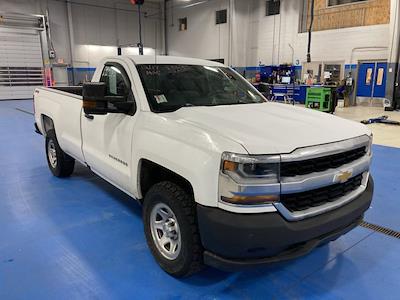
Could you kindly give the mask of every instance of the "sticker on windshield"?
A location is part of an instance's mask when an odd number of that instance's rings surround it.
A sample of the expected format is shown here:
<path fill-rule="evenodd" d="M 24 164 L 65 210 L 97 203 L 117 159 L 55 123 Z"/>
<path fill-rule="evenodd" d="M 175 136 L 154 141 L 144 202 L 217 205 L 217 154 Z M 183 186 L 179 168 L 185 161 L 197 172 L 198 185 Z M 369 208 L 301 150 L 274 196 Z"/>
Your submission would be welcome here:
<path fill-rule="evenodd" d="M 160 94 L 162 95 L 154 95 L 155 99 L 158 104 L 165 103 L 167 103 L 168 102 L 164 94 Z"/>

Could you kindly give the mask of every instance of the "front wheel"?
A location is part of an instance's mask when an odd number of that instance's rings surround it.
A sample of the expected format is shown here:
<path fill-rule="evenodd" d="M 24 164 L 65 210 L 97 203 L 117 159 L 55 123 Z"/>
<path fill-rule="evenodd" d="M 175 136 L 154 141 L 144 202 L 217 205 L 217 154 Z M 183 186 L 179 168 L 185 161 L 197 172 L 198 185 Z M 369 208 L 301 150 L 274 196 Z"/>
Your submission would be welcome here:
<path fill-rule="evenodd" d="M 161 182 L 153 186 L 146 195 L 144 201 L 143 214 L 145 234 L 148 245 L 151 250 L 154 257 L 163 270 L 175 277 L 182 277 L 190 275 L 198 271 L 202 268 L 202 248 L 198 231 L 196 215 L 196 207 L 192 196 L 179 186 L 171 182 Z"/>
<path fill-rule="evenodd" d="M 46 135 L 46 143 L 45 141 L 47 161 L 49 168 L 54 176 L 59 177 L 66 177 L 70 176 L 73 172 L 75 163 L 75 160 L 64 152 L 60 147 L 57 140 L 56 135 L 54 130 L 49 130 Z"/>

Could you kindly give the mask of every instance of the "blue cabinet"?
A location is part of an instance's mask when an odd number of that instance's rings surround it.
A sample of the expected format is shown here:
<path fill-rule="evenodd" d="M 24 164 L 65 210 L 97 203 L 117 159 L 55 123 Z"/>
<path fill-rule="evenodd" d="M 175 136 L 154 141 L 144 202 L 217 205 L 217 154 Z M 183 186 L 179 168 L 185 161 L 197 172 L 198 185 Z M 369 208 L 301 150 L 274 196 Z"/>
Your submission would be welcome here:
<path fill-rule="evenodd" d="M 306 99 L 308 85 L 293 85 L 295 86 L 288 84 L 289 85 L 279 84 L 274 84 L 276 85 L 272 85 L 272 93 L 276 98 L 276 100 L 281 101 L 285 100 L 284 99 L 284 95 L 293 95 L 294 100 L 299 103 L 304 104 Z"/>

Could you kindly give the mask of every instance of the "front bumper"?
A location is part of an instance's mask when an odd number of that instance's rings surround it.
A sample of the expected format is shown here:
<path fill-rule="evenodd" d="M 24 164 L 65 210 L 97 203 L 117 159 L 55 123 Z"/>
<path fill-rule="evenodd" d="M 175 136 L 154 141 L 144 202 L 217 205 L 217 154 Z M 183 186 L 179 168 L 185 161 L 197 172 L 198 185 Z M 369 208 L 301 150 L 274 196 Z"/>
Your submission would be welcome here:
<path fill-rule="evenodd" d="M 216 208 L 212 208 L 198 205 L 197 210 L 199 227 L 202 243 L 205 249 L 204 256 L 204 263 L 217 268 L 228 271 L 242 269 L 250 266 L 268 264 L 295 258 L 306 254 L 319 245 L 338 238 L 358 225 L 362 220 L 363 214 L 369 207 L 372 200 L 374 180 L 370 177 L 366 190 L 351 202 L 335 210 L 310 218 L 299 221 L 289 222 L 282 217 L 278 212 L 255 214 L 238 214 L 229 212 Z"/>

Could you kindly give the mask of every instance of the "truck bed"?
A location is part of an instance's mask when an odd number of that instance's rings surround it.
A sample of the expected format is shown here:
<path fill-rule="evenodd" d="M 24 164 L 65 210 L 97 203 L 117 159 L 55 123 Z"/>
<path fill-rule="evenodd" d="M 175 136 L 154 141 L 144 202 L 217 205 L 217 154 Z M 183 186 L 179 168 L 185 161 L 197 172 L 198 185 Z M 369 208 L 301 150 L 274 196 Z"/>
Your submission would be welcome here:
<path fill-rule="evenodd" d="M 68 93 L 74 94 L 80 96 L 82 96 L 82 92 L 83 88 L 82 86 L 54 86 L 49 88 L 52 89 L 62 91 Z"/>
<path fill-rule="evenodd" d="M 55 87 L 47 88 L 41 87 L 36 89 L 34 97 L 35 113 L 35 121 L 41 134 L 45 133 L 43 118 L 46 117 L 51 119 L 54 124 L 55 130 L 57 134 L 57 139 L 60 146 L 66 153 L 81 161 L 84 160 L 81 147 L 82 146 L 81 135 L 82 92 L 82 86 L 67 86 L 63 87 Z"/>

